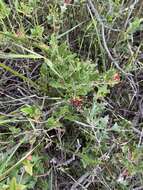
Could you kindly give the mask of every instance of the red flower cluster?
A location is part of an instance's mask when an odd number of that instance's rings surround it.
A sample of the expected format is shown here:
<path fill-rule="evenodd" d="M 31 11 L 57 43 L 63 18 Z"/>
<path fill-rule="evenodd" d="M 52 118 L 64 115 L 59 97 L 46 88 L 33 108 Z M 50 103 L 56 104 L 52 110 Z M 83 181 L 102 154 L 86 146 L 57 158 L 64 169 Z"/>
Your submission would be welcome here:
<path fill-rule="evenodd" d="M 80 107 L 82 106 L 83 102 L 83 100 L 81 98 L 77 97 L 70 100 L 71 105 L 72 105 L 79 108 Z"/>
<path fill-rule="evenodd" d="M 117 73 L 113 76 L 113 80 L 119 82 L 120 82 L 120 77 L 119 73 Z"/>

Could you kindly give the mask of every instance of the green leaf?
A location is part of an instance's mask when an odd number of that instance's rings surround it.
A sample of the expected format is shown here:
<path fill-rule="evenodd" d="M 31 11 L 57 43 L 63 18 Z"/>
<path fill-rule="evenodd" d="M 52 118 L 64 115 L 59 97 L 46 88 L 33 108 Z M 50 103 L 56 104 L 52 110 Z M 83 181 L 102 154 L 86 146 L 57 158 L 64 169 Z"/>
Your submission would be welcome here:
<path fill-rule="evenodd" d="M 82 159 L 81 160 L 84 168 L 86 168 L 88 166 L 95 166 L 98 162 L 98 161 L 95 156 L 95 153 L 89 150 L 86 152 L 82 153 Z"/>
<path fill-rule="evenodd" d="M 118 132 L 120 132 L 121 128 L 116 122 L 112 127 L 111 130 Z"/>
<path fill-rule="evenodd" d="M 21 111 L 22 112 L 28 116 L 32 117 L 37 118 L 41 115 L 41 113 L 39 109 L 39 107 L 38 109 L 35 105 L 31 106 L 29 105 L 27 106 L 26 106 L 20 109 Z"/>
<path fill-rule="evenodd" d="M 9 190 L 23 190 L 27 187 L 26 186 L 21 184 L 17 184 L 16 179 L 15 177 L 13 178 L 12 179 L 9 186 Z"/>
<path fill-rule="evenodd" d="M 32 30 L 31 28 L 31 32 L 32 36 L 37 38 L 37 37 L 41 38 L 43 34 L 44 30 L 44 27 L 43 27 L 39 25 L 35 26 Z"/>
<path fill-rule="evenodd" d="M 140 28 L 140 24 L 142 20 L 143 19 L 139 19 L 138 17 L 136 18 L 135 18 L 133 22 L 131 22 L 127 30 L 128 35 L 130 32 L 130 34 L 135 32 L 136 31 Z"/>
<path fill-rule="evenodd" d="M 106 84 L 98 88 L 97 98 L 105 97 L 110 91 L 108 88 L 108 86 Z"/>
<path fill-rule="evenodd" d="M 14 134 L 15 133 L 19 133 L 21 131 L 20 128 L 17 128 L 13 126 L 12 126 L 8 129 Z"/>
<path fill-rule="evenodd" d="M 21 107 L 21 111 L 27 115 L 33 115 L 34 111 L 32 106 L 27 106 L 22 108 Z"/>
<path fill-rule="evenodd" d="M 53 117 L 50 117 L 47 121 L 47 127 L 50 128 L 56 128 L 61 126 L 61 125 L 58 120 Z"/>
<path fill-rule="evenodd" d="M 33 164 L 30 164 L 32 163 L 28 160 L 24 160 L 23 162 L 24 168 L 27 173 L 32 176 L 33 174 Z"/>

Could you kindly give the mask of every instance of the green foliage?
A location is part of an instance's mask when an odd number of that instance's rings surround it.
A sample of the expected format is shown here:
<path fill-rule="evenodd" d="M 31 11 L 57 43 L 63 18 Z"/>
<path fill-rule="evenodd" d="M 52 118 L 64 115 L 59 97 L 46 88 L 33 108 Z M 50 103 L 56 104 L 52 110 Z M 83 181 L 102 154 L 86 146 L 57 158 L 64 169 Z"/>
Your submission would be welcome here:
<path fill-rule="evenodd" d="M 53 117 L 51 117 L 47 120 L 47 124 L 46 124 L 48 129 L 57 128 L 61 126 L 61 125 L 57 119 Z"/>
<path fill-rule="evenodd" d="M 9 16 L 10 10 L 6 4 L 5 4 L 3 0 L 0 0 L 0 19 L 4 19 L 4 18 Z"/>
<path fill-rule="evenodd" d="M 111 76 L 116 72 L 112 69 L 103 74 L 99 73 L 94 64 L 93 64 L 88 61 L 83 61 L 78 59 L 80 58 L 77 58 L 76 54 L 71 53 L 66 44 L 62 44 L 58 46 L 58 42 L 54 36 L 52 36 L 50 43 L 50 47 L 48 52 L 48 56 L 52 62 L 53 63 L 54 69 L 57 73 L 60 73 L 60 77 L 58 76 L 50 70 L 46 64 L 46 63 L 42 64 L 41 69 L 40 83 L 42 86 L 42 88 L 45 92 L 49 90 L 48 87 L 50 88 L 50 87 L 54 88 L 59 91 L 62 96 L 65 95 L 66 97 L 83 96 L 92 91 L 95 86 L 99 87 L 98 96 L 100 97 L 104 97 L 109 91 L 108 86 L 105 84 L 107 83 L 110 85 L 114 85 L 116 82 L 112 80 Z"/>
<path fill-rule="evenodd" d="M 91 151 L 89 147 L 84 150 L 83 151 L 81 155 L 82 159 L 83 167 L 85 168 L 89 167 L 93 167 L 94 166 L 95 167 L 98 163 L 99 165 L 99 159 L 98 161 L 96 153 L 92 150 Z"/>
<path fill-rule="evenodd" d="M 133 22 L 131 22 L 127 30 L 128 35 L 129 34 L 132 34 L 138 30 L 140 29 L 140 24 L 142 21 L 142 19 L 141 19 L 137 17 L 137 18 L 134 19 Z"/>
<path fill-rule="evenodd" d="M 4 190 L 25 190 L 26 188 L 27 187 L 21 184 L 19 184 L 16 182 L 16 178 L 13 178 L 10 183 L 8 187 L 7 187 L 2 190 L 6 189 Z"/>
<path fill-rule="evenodd" d="M 42 27 L 38 25 L 36 26 L 32 29 L 31 30 L 32 37 L 37 38 L 42 38 L 42 35 L 44 31 L 44 27 Z"/>
<path fill-rule="evenodd" d="M 18 1 L 16 1 L 16 7 L 18 12 L 23 14 L 24 15 L 28 17 L 31 17 L 32 11 L 33 13 L 34 6 L 36 3 L 36 1 L 31 2 L 33 1 L 22 2 L 22 1 L 18 3 Z"/>
<path fill-rule="evenodd" d="M 93 65 L 88 63 L 89 62 L 81 62 L 78 58 L 77 59 L 75 54 L 73 54 L 70 52 L 65 44 L 61 44 L 59 47 L 54 37 L 53 36 L 50 42 L 49 54 L 50 58 L 54 65 L 54 69 L 59 73 L 61 77 L 60 78 L 55 74 L 47 68 L 46 63 L 43 64 L 41 68 L 41 77 L 40 81 L 43 81 L 45 84 L 44 88 L 46 89 L 46 83 L 53 88 L 57 89 L 61 89 L 61 93 L 66 93 L 67 96 L 73 96 L 86 95 L 93 87 L 93 81 L 98 77 Z"/>
<path fill-rule="evenodd" d="M 143 155 L 142 150 L 142 118 L 140 113 L 142 104 L 140 100 L 142 93 L 142 50 L 141 34 L 142 28 L 142 19 L 140 3 L 135 4 L 128 1 L 114 0 L 93 1 L 79 0 L 70 1 L 56 0 L 22 0 L 6 1 L 0 0 L 0 42 L 1 48 L 0 57 L 1 61 L 0 66 L 0 190 L 38 190 L 71 189 L 72 185 L 79 189 L 104 189 L 135 189 L 142 186 Z M 135 37 L 138 45 L 134 45 Z"/>
<path fill-rule="evenodd" d="M 32 118 L 38 118 L 39 117 L 41 113 L 38 107 L 34 106 L 36 105 L 32 106 L 28 105 L 29 106 L 25 106 L 20 109 L 22 113 L 23 112 L 26 116 L 28 116 Z"/>
<path fill-rule="evenodd" d="M 24 168 L 27 173 L 32 176 L 33 174 L 33 166 L 30 162 L 29 160 L 24 160 L 23 162 Z"/>

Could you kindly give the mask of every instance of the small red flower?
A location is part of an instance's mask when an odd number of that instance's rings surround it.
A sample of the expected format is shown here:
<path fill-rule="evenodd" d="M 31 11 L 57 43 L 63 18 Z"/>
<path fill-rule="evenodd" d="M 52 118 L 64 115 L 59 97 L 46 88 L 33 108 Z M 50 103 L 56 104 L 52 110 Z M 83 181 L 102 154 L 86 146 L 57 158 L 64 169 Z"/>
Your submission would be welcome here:
<path fill-rule="evenodd" d="M 19 30 L 16 32 L 16 36 L 19 37 L 21 37 L 25 34 Z"/>
<path fill-rule="evenodd" d="M 32 161 L 32 155 L 28 155 L 26 159 L 30 161 Z"/>
<path fill-rule="evenodd" d="M 68 4 L 72 3 L 72 0 L 64 0 L 64 4 Z"/>
<path fill-rule="evenodd" d="M 122 172 L 122 176 L 125 177 L 129 176 L 129 173 L 127 169 L 126 169 Z"/>
<path fill-rule="evenodd" d="M 120 81 L 120 77 L 119 73 L 117 73 L 113 76 L 113 80 L 119 82 Z"/>
<path fill-rule="evenodd" d="M 76 107 L 81 107 L 83 103 L 83 100 L 81 98 L 77 97 L 70 100 L 71 105 L 75 106 Z"/>

